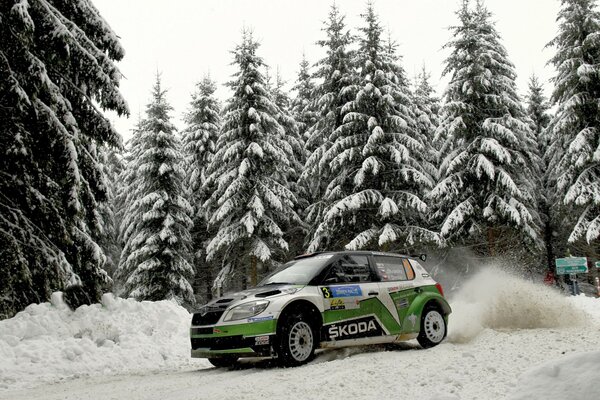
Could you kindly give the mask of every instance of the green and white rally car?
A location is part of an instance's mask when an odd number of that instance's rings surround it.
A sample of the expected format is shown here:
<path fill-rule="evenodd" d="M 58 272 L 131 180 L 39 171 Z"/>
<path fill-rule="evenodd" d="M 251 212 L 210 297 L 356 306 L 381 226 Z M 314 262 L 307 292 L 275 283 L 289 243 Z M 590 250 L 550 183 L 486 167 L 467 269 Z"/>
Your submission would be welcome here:
<path fill-rule="evenodd" d="M 360 251 L 318 253 L 299 257 L 283 265 L 261 282 L 257 287 L 213 300 L 193 314 L 191 333 L 191 356 L 199 358 L 206 358 L 217 367 L 231 366 L 241 357 L 277 357 L 286 367 L 303 364 L 314 358 L 315 349 L 408 341 L 416 338 L 422 347 L 431 347 L 440 343 L 447 334 L 447 322 L 451 309 L 444 297 L 442 287 L 432 279 L 416 258 L 388 253 Z"/>

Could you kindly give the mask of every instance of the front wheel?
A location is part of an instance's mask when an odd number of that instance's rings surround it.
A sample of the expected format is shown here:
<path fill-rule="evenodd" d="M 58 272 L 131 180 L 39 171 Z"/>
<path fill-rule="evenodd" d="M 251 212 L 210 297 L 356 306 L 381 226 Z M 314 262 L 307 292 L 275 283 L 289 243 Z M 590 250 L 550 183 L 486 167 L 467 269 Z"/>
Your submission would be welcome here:
<path fill-rule="evenodd" d="M 208 361 L 214 366 L 218 368 L 229 368 L 234 366 L 237 362 L 237 357 L 219 357 L 217 358 L 208 358 Z"/>
<path fill-rule="evenodd" d="M 440 311 L 434 308 L 426 308 L 421 319 L 421 328 L 417 339 L 420 345 L 424 348 L 429 348 L 438 345 L 445 337 L 447 333 L 447 327 L 443 316 Z"/>
<path fill-rule="evenodd" d="M 314 356 L 316 345 L 316 335 L 313 327 L 308 319 L 303 314 L 293 314 L 283 318 L 280 322 L 280 327 L 278 330 L 278 340 L 276 348 L 279 360 L 282 365 L 288 367 L 301 365 L 310 361 Z"/>

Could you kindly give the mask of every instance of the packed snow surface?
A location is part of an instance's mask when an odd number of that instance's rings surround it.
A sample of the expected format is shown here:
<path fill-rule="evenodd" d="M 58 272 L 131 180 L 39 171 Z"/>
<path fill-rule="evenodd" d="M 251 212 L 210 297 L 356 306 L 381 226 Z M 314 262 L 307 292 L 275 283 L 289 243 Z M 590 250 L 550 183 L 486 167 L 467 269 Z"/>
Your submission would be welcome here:
<path fill-rule="evenodd" d="M 600 391 L 594 384 L 600 380 L 600 300 L 582 296 L 566 297 L 544 286 L 531 283 L 494 269 L 487 269 L 473 277 L 450 300 L 454 311 L 450 318 L 449 338 L 437 347 L 426 350 L 411 342 L 392 348 L 377 346 L 323 352 L 312 362 L 299 368 L 281 369 L 266 361 L 243 362 L 236 370 L 214 369 L 206 360 L 190 360 L 188 334 L 190 316 L 187 311 L 171 302 L 136 302 L 105 295 L 101 305 L 85 306 L 72 313 L 66 307 L 57 293 L 51 303 L 31 306 L 14 318 L 0 322 L 0 399 L 122 399 L 257 399 L 302 397 L 308 399 L 350 398 L 355 399 L 415 398 L 442 400 L 487 399 L 571 399 L 576 400 L 597 399 Z"/>

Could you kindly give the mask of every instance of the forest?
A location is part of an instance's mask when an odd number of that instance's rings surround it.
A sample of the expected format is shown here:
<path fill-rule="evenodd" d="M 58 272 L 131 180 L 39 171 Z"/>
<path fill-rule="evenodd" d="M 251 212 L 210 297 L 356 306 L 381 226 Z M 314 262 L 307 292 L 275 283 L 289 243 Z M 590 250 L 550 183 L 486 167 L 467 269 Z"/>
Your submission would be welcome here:
<path fill-rule="evenodd" d="M 140 300 L 171 299 L 188 307 L 206 302 L 216 294 L 255 285 L 261 278 L 298 254 L 328 250 L 377 250 L 414 254 L 427 253 L 435 263 L 433 274 L 441 273 L 465 253 L 474 260 L 504 259 L 529 275 L 553 270 L 555 257 L 576 255 L 598 260 L 600 229 L 600 17 L 595 0 L 561 0 L 556 37 L 547 38 L 555 71 L 549 98 L 544 95 L 545 86 L 532 74 L 526 96 L 518 96 L 515 69 L 484 0 L 457 0 L 456 23 L 449 30 L 444 75 L 450 80 L 441 97 L 437 95 L 426 67 L 414 78 L 406 75 L 396 40 L 387 33 L 373 3 L 365 3 L 361 26 L 346 26 L 343 8 L 334 3 L 324 21 L 320 46 L 326 55 L 320 60 L 302 60 L 291 91 L 262 58 L 254 30 L 246 28 L 231 53 L 236 71 L 229 82 L 215 82 L 207 74 L 193 89 L 182 130 L 174 126 L 172 109 L 159 72 L 149 94 L 150 100 L 127 143 L 104 113 L 131 114 L 119 87 L 122 76 L 117 65 L 125 54 L 117 36 L 90 0 L 13 0 L 0 3 L 0 319 L 10 317 L 30 304 L 47 301 L 55 290 L 70 293 L 81 303 L 97 302 L 105 291 Z M 228 86 L 231 96 L 223 103 L 214 95 L 218 84 Z"/>

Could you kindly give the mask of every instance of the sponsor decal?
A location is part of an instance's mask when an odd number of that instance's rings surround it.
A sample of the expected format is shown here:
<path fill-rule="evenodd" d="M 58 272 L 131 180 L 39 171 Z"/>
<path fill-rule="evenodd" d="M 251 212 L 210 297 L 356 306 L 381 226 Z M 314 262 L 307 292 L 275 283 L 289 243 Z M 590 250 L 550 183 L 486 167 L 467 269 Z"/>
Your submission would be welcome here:
<path fill-rule="evenodd" d="M 270 337 L 267 335 L 263 336 L 259 336 L 255 337 L 255 344 L 258 345 L 265 345 L 269 344 Z"/>
<path fill-rule="evenodd" d="M 430 275 L 425 273 L 421 274 L 422 276 L 422 277 L 426 278 L 430 277 Z"/>
<path fill-rule="evenodd" d="M 377 320 L 373 317 L 367 317 L 358 319 L 336 323 L 331 325 L 324 326 L 323 328 L 325 340 L 338 340 L 353 339 L 357 338 L 378 336 L 383 335 L 383 330 Z"/>
<path fill-rule="evenodd" d="M 413 313 L 414 314 L 411 314 L 406 318 L 411 322 L 413 329 L 415 326 L 417 318 L 415 314 Z"/>
<path fill-rule="evenodd" d="M 346 306 L 343 300 L 344 299 L 338 298 L 336 299 L 331 299 L 330 302 L 330 309 L 333 310 L 342 310 L 346 309 Z"/>
<path fill-rule="evenodd" d="M 413 288 L 413 285 L 409 283 L 406 283 L 402 284 L 402 283 L 388 288 L 388 291 L 389 293 L 396 292 Z"/>
<path fill-rule="evenodd" d="M 216 328 L 213 329 L 213 334 L 218 334 L 223 332 L 219 329 L 217 328 Z"/>
<path fill-rule="evenodd" d="M 397 308 L 400 309 L 407 308 L 409 305 L 409 300 L 406 298 L 398 298 L 400 299 L 396 299 L 395 303 Z"/>
<path fill-rule="evenodd" d="M 362 291 L 360 285 L 345 285 L 343 286 L 321 287 L 322 295 L 323 293 L 324 298 L 332 298 L 349 297 L 353 297 L 362 296 Z"/>
<path fill-rule="evenodd" d="M 259 322 L 264 321 L 271 320 L 275 317 L 271 316 L 266 316 L 262 317 L 256 317 L 248 318 L 247 321 L 250 322 Z"/>

